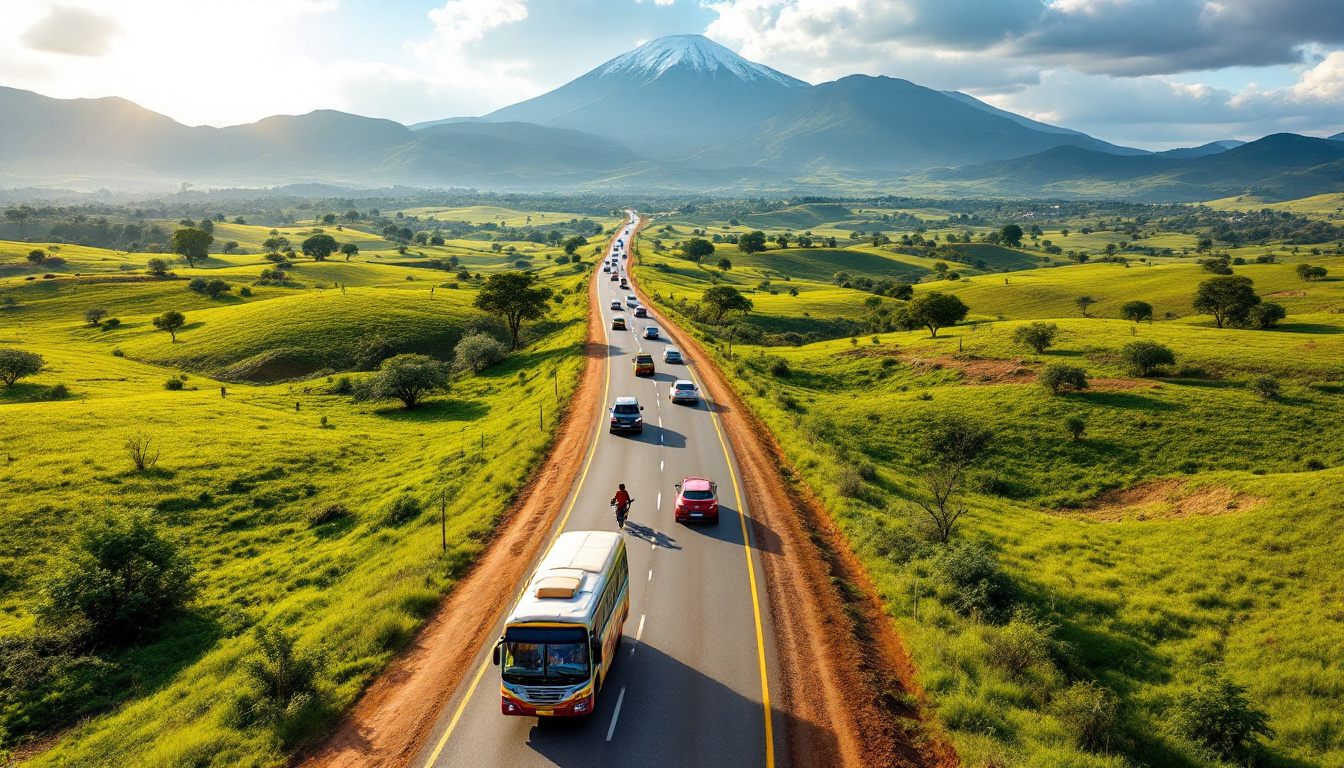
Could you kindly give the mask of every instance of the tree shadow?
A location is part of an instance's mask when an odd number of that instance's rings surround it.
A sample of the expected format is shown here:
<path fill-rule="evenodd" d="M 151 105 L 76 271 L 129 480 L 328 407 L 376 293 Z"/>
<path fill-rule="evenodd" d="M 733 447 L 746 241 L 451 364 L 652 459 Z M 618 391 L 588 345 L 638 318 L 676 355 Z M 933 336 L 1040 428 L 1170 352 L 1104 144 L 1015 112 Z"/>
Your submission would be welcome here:
<path fill-rule="evenodd" d="M 1274 330 L 1288 332 L 1310 334 L 1323 334 L 1327 335 L 1344 333 L 1344 327 L 1340 326 L 1321 323 L 1284 323 L 1280 322 Z"/>
<path fill-rule="evenodd" d="M 1083 391 L 1069 395 L 1071 399 L 1084 401 L 1094 405 L 1125 409 L 1153 411 L 1168 411 L 1185 410 L 1184 406 L 1180 406 L 1175 404 L 1126 392 L 1106 391 Z"/>

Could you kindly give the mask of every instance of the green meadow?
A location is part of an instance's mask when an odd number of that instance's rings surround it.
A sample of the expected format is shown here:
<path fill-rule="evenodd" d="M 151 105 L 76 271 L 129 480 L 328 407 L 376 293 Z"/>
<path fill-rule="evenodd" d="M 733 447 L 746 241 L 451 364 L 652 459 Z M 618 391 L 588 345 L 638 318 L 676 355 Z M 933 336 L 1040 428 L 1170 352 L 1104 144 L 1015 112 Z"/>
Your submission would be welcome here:
<path fill-rule="evenodd" d="M 349 227 L 325 231 L 361 249 L 348 263 L 339 254 L 322 263 L 298 256 L 284 284 L 258 285 L 269 228 L 219 223 L 213 252 L 227 239 L 239 242 L 243 253 L 214 253 L 196 270 L 174 261 L 169 276 L 155 277 L 144 270 L 147 259 L 174 257 L 60 245 L 49 250 L 66 260 L 58 267 L 24 265 L 33 243 L 0 242 L 0 347 L 36 352 L 46 360 L 42 371 L 0 391 L 0 637 L 13 655 L 0 670 L 0 755 L 51 736 L 50 748 L 31 758 L 31 765 L 277 766 L 324 731 L 403 645 L 475 558 L 544 451 L 583 366 L 589 266 L 555 265 L 561 249 L 524 242 L 506 243 L 499 253 L 480 241 L 448 241 L 444 246 L 407 248 Z M 43 629 L 35 611 L 48 575 L 81 525 L 107 512 L 144 510 L 194 565 L 196 593 L 185 609 L 132 644 L 51 650 L 30 640 Z M 381 358 L 415 352 L 449 362 L 462 335 L 492 323 L 471 305 L 482 276 L 513 267 L 525 255 L 556 297 L 548 316 L 526 328 L 526 347 L 478 373 L 455 373 L 450 387 L 411 411 L 395 401 L 356 402 L 350 395 Z M 249 667 L 259 658 L 259 627 L 280 630 L 293 640 L 299 658 L 317 660 L 316 691 L 310 703 L 278 719 L 262 721 L 248 714 Z M 134 436 L 149 437 L 158 463 L 137 472 L 126 447 Z M 223 278 L 233 290 L 213 299 L 186 288 L 191 277 Z M 175 342 L 150 321 L 169 309 L 186 315 Z M 83 314 L 103 307 L 119 324 L 88 325 Z M 391 517 L 392 501 L 407 495 L 420 511 Z M 428 268 L 455 255 L 468 273 Z M 311 227 L 280 227 L 296 246 Z"/>
<path fill-rule="evenodd" d="M 715 221 L 683 224 L 675 215 L 655 221 L 637 247 L 640 286 L 700 339 L 746 401 L 780 439 L 796 471 L 781 481 L 805 483 L 825 500 L 876 584 L 889 615 L 911 652 L 934 718 L 948 731 L 965 766 L 1213 766 L 1225 763 L 1182 724 L 1213 676 L 1243 688 L 1243 700 L 1268 719 L 1258 744 L 1227 764 L 1344 767 L 1344 597 L 1339 579 L 1344 445 L 1344 259 L 1273 243 L 1228 249 L 1230 258 L 1276 252 L 1280 262 L 1234 266 L 1264 300 L 1280 303 L 1289 314 L 1275 330 L 1220 329 L 1190 306 L 1196 286 L 1211 275 L 1192 259 L 1177 256 L 999 271 L 964 269 L 960 280 L 936 280 L 929 260 L 859 243 L 838 250 L 778 248 L 747 256 L 725 242 L 699 265 L 681 258 L 670 241 L 656 252 L 649 241 L 665 226 L 721 231 Z M 956 498 L 967 508 L 947 546 L 929 539 L 916 502 L 926 499 L 924 437 L 934 420 L 951 415 L 968 416 L 993 435 Z M 916 291 L 954 293 L 970 307 L 966 322 L 939 331 L 867 331 L 874 312 L 901 302 L 837 286 L 831 275 L 841 270 L 874 279 L 904 273 Z M 696 314 L 701 295 L 713 284 L 736 286 L 755 304 L 732 335 Z M 1121 348 L 1135 340 L 1159 342 L 1174 351 L 1176 362 L 1159 377 L 1137 378 L 1120 359 Z M 1089 388 L 1053 396 L 1036 379 L 1050 362 L 1085 369 Z M 1014 330 L 1034 320 L 1057 325 L 1055 344 L 1040 354 L 1013 341 Z M 1153 323 L 1120 320 L 1119 305 L 1134 299 L 1153 305 Z M 1156 231 L 1144 235 L 1175 248 L 1196 246 L 1194 234 Z M 1301 261 L 1327 267 L 1329 278 L 1305 283 L 1294 271 Z M 1067 236 L 1097 250 L 1122 233 Z M 1255 394 L 1250 384 L 1272 376 L 1281 387 L 1272 399 Z M 767 334 L 768 345 L 746 343 L 751 326 Z M 1084 318 L 1075 299 L 1095 298 Z M 1057 228 L 1042 237 L 1065 241 Z"/>

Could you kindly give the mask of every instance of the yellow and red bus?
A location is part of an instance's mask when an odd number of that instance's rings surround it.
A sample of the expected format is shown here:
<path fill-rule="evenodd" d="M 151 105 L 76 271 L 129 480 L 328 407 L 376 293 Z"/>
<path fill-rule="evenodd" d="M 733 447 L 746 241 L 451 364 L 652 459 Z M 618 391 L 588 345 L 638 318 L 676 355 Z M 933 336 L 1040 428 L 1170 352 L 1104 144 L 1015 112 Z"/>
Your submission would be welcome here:
<path fill-rule="evenodd" d="M 612 666 L 621 643 L 623 625 L 629 613 L 629 585 L 627 555 L 623 538 L 617 533 L 597 531 L 562 532 L 547 553 L 506 622 L 504 633 L 493 649 L 493 663 L 501 668 L 501 712 L 509 716 L 581 716 L 593 713 L 597 695 Z"/>

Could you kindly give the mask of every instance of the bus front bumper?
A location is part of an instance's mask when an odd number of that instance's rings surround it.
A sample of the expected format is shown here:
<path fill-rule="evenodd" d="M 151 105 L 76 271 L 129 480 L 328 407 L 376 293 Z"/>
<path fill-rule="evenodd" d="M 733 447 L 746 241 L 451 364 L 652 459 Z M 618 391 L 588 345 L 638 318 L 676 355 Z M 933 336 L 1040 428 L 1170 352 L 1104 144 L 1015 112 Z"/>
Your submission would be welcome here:
<path fill-rule="evenodd" d="M 567 717 L 591 715 L 595 707 L 595 695 L 590 687 L 585 693 L 569 700 L 550 704 L 529 703 L 511 694 L 506 690 L 501 691 L 501 713 L 510 716 Z"/>

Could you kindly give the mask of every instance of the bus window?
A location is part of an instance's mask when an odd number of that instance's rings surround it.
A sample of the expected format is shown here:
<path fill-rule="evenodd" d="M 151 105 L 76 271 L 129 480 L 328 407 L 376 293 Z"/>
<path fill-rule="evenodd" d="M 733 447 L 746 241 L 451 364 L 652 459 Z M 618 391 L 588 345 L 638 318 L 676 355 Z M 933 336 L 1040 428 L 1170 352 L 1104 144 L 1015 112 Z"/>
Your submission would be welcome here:
<path fill-rule="evenodd" d="M 584 628 L 572 628 L 511 627 L 505 632 L 502 676 L 505 682 L 530 685 L 571 685 L 586 681 L 590 677 L 588 639 Z"/>

